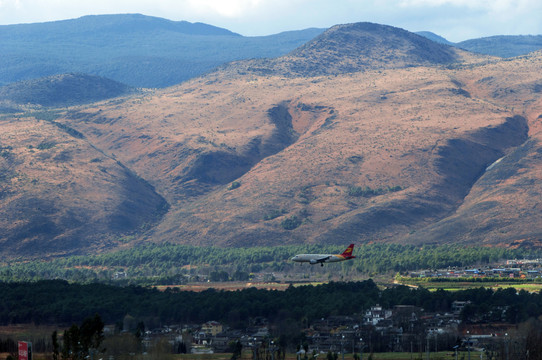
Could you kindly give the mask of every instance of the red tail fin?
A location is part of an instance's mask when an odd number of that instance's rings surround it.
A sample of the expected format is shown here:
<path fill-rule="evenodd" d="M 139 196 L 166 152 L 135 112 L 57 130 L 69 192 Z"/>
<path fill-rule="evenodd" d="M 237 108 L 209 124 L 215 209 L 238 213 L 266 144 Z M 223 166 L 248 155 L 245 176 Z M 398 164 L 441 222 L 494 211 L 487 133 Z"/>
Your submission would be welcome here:
<path fill-rule="evenodd" d="M 344 257 L 349 258 L 350 258 L 355 256 L 352 256 L 354 245 L 355 244 L 350 244 L 348 247 L 342 254 Z"/>

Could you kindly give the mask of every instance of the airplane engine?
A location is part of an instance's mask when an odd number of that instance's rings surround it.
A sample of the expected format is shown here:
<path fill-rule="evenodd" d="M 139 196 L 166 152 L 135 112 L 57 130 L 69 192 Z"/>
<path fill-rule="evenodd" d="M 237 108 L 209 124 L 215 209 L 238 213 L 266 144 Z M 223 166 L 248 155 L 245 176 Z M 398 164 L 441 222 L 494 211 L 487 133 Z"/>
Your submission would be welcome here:
<path fill-rule="evenodd" d="M 317 260 L 313 259 L 311 259 L 310 262 L 311 265 L 317 264 L 319 262 Z"/>

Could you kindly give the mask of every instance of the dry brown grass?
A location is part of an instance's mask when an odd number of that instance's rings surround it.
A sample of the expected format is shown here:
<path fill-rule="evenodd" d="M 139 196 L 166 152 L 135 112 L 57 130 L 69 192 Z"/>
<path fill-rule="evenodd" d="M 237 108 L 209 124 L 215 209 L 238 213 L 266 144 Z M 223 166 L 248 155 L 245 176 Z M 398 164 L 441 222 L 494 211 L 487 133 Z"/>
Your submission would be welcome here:
<path fill-rule="evenodd" d="M 0 192 L 2 200 L 0 204 L 0 241 L 4 254 L 23 254 L 27 256 L 38 256 L 67 253 L 84 249 L 88 251 L 105 247 L 108 240 L 113 240 L 115 235 L 127 230 L 118 211 L 133 199 L 147 199 L 151 205 L 160 201 L 159 197 L 143 185 L 113 159 L 103 154 L 85 140 L 72 137 L 49 122 L 28 117 L 14 117 L 0 120 L 1 127 L 0 142 L 2 156 L 0 160 Z M 118 222 L 112 225 L 109 220 L 118 216 Z M 137 221 L 139 215 L 134 215 L 132 220 Z M 154 217 L 154 211 L 145 217 Z"/>
<path fill-rule="evenodd" d="M 516 60 L 478 64 L 451 69 L 428 67 L 363 72 L 331 77 L 285 78 L 274 76 L 236 75 L 217 73 L 140 98 L 133 98 L 120 104 L 102 104 L 99 109 L 86 108 L 87 119 L 74 124 L 78 130 L 90 135 L 91 141 L 132 168 L 142 177 L 149 180 L 172 205 L 172 209 L 150 238 L 157 241 L 167 240 L 193 244 L 256 245 L 296 242 L 346 241 L 401 240 L 410 232 L 451 214 L 463 200 L 444 193 L 437 186 L 447 178 L 435 165 L 439 150 L 448 140 L 466 138 L 476 130 L 502 125 L 507 117 L 518 114 L 528 118 L 531 136 L 538 130 L 540 95 L 529 90 L 529 85 L 541 80 L 535 70 L 539 69 L 540 57 L 535 56 Z M 243 185 L 236 190 L 227 190 L 227 184 L 209 184 L 196 180 L 187 181 L 187 175 L 201 153 L 224 152 L 243 157 L 252 140 L 271 141 L 275 128 L 268 117 L 268 110 L 280 103 L 287 105 L 298 140 L 275 155 L 263 158 L 237 180 Z M 372 230 L 354 225 L 376 209 L 387 208 L 415 201 L 417 207 L 437 207 L 433 216 L 430 210 L 405 224 L 399 219 Z M 367 199 L 348 197 L 348 186 L 369 187 L 373 189 L 400 186 L 405 190 Z M 279 225 L 286 216 L 304 216 L 305 224 L 293 231 L 286 231 Z M 265 214 L 281 208 L 288 214 L 269 221 L 263 221 Z M 477 154 L 465 154 L 468 162 Z M 228 171 L 227 165 L 218 171 Z"/>

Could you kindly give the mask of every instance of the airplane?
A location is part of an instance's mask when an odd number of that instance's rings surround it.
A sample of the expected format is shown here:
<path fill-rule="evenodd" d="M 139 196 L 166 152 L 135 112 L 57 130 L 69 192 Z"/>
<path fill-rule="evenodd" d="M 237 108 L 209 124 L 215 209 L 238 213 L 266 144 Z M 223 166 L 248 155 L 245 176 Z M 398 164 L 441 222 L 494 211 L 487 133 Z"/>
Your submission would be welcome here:
<path fill-rule="evenodd" d="M 312 265 L 320 263 L 322 267 L 325 262 L 337 262 L 352 259 L 356 257 L 352 255 L 354 244 L 350 244 L 346 250 L 341 254 L 299 254 L 291 258 L 292 261 L 301 263 L 306 262 L 310 263 Z"/>

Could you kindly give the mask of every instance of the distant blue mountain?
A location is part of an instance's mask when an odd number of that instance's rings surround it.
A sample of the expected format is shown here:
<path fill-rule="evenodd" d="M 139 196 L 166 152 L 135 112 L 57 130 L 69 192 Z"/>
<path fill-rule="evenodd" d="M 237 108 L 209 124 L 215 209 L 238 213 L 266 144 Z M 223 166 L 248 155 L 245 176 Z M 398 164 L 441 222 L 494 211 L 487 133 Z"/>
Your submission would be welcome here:
<path fill-rule="evenodd" d="M 83 16 L 77 19 L 51 22 L 0 26 L 0 86 L 15 82 L 68 73 L 84 73 L 108 78 L 135 87 L 158 88 L 174 85 L 210 71 L 218 66 L 231 61 L 246 59 L 279 57 L 290 52 L 323 33 L 326 29 L 315 28 L 257 37 L 245 37 L 225 29 L 206 24 L 175 21 L 137 14 Z M 417 33 L 436 42 L 460 47 L 470 51 L 504 57 L 517 56 L 542 48 L 542 36 L 500 36 L 466 41 L 455 44 L 431 32 Z"/>
<path fill-rule="evenodd" d="M 44 106 L 66 106 L 84 104 L 98 101 L 127 94 L 134 90 L 121 83 L 108 79 L 102 77 L 84 74 L 62 74 L 36 79 L 17 82 L 0 87 L 0 99 L 9 101 L 12 104 L 36 104 Z"/>
<path fill-rule="evenodd" d="M 457 43 L 454 45 L 456 46 L 469 51 L 495 56 L 504 57 L 513 57 L 522 55 L 542 49 L 542 35 L 517 35 L 515 36 L 495 36 L 469 40 Z"/>
<path fill-rule="evenodd" d="M 435 42 L 447 45 L 454 45 L 454 44 L 443 37 L 436 34 L 432 32 L 426 31 L 419 31 L 421 32 L 416 32 L 416 34 L 423 36 Z"/>
<path fill-rule="evenodd" d="M 112 34 L 133 33 L 162 30 L 191 35 L 242 36 L 228 30 L 202 23 L 192 23 L 185 21 L 173 21 L 161 18 L 136 14 L 119 14 L 117 15 L 90 15 L 75 19 L 65 20 L 50 22 L 26 24 L 0 26 L 0 34 L 12 35 L 16 34 L 22 37 L 26 36 L 30 38 L 35 36 L 40 33 L 47 38 L 56 37 L 64 37 L 68 35 L 73 37 L 82 36 L 86 37 L 107 34 Z"/>
<path fill-rule="evenodd" d="M 501 35 L 468 40 L 457 43 L 453 43 L 438 35 L 427 31 L 417 32 L 417 34 L 436 42 L 461 48 L 465 50 L 481 54 L 496 56 L 505 58 L 518 56 L 542 49 L 542 35 Z"/>
<path fill-rule="evenodd" d="M 0 26 L 0 86 L 14 82 L 73 72 L 103 76 L 136 87 L 164 87 L 176 84 L 209 71 L 221 64 L 231 61 L 250 58 L 277 57 L 288 53 L 321 33 L 326 29 L 310 29 L 260 37 L 245 37 L 225 29 L 201 23 L 191 23 L 184 21 L 174 21 L 137 14 L 109 15 L 86 16 L 76 19 L 41 23 Z"/>

